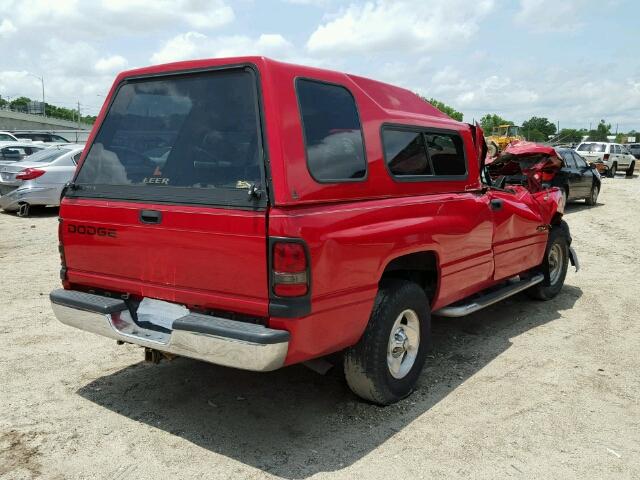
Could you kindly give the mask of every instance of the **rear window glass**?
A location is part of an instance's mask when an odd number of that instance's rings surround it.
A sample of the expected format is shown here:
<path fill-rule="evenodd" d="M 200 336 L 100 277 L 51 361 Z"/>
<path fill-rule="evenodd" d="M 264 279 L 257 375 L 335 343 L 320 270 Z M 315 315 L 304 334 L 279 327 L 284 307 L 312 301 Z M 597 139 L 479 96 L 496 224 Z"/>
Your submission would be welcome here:
<path fill-rule="evenodd" d="M 130 81 L 119 88 L 105 119 L 82 165 L 75 182 L 79 191 L 92 196 L 105 196 L 111 198 L 141 198 L 161 201 L 243 205 L 251 201 L 246 191 L 262 182 L 261 164 L 262 150 L 255 74 L 249 69 L 237 69 L 171 76 Z M 83 185 L 92 185 L 84 190 Z"/>
<path fill-rule="evenodd" d="M 429 155 L 435 176 L 459 176 L 466 175 L 467 171 L 462 140 L 458 135 L 443 133 L 426 133 L 425 137 Z"/>
<path fill-rule="evenodd" d="M 605 152 L 606 150 L 606 144 L 590 143 L 584 143 L 580 145 L 579 145 L 576 151 L 592 152 L 596 153 L 597 152 Z"/>
<path fill-rule="evenodd" d="M 561 151 L 560 153 L 565 163 L 565 166 L 569 168 L 575 168 L 576 166 L 575 159 L 571 152 L 569 151 Z"/>
<path fill-rule="evenodd" d="M 428 159 L 424 142 L 424 135 L 420 132 L 403 130 L 387 129 L 383 129 L 383 141 L 385 158 L 390 172 L 395 176 L 413 176 L 434 175 Z"/>
<path fill-rule="evenodd" d="M 363 179 L 366 175 L 366 160 L 360 122 L 355 100 L 349 91 L 344 87 L 303 79 L 297 79 L 296 86 L 301 115 L 309 172 L 315 180 L 321 182 L 337 182 Z"/>
<path fill-rule="evenodd" d="M 29 157 L 29 162 L 37 162 L 48 163 L 53 161 L 63 155 L 70 152 L 66 149 L 50 148 L 36 152 Z"/>
<path fill-rule="evenodd" d="M 10 146 L 0 149 L 0 159 L 5 160 L 21 160 L 22 158 L 26 158 L 32 154 L 43 149 L 38 148 L 21 146 L 19 147 Z M 28 158 L 31 159 L 31 157 Z"/>

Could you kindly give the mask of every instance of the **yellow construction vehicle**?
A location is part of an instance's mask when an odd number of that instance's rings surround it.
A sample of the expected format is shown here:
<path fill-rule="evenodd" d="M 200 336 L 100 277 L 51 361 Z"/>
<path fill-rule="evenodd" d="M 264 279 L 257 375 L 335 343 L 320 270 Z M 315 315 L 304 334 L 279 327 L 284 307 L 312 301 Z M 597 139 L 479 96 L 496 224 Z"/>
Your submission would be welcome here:
<path fill-rule="evenodd" d="M 488 153 L 489 156 L 495 156 L 505 148 L 512 142 L 516 140 L 525 140 L 520 134 L 520 127 L 515 125 L 498 125 L 500 126 L 494 127 L 490 136 L 486 137 L 486 141 Z"/>

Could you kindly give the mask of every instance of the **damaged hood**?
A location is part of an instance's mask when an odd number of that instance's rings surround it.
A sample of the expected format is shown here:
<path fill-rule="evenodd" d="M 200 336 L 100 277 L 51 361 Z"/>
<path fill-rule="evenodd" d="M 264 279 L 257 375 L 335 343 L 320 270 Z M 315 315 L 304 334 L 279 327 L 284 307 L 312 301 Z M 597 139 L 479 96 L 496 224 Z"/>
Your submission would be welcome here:
<path fill-rule="evenodd" d="M 550 182 L 562 167 L 562 161 L 555 149 L 549 146 L 527 141 L 518 141 L 511 144 L 495 157 L 487 160 L 488 167 L 492 179 L 504 176 L 514 177 L 521 176 L 524 184 L 532 193 L 538 192 L 545 188 L 545 183 Z"/>

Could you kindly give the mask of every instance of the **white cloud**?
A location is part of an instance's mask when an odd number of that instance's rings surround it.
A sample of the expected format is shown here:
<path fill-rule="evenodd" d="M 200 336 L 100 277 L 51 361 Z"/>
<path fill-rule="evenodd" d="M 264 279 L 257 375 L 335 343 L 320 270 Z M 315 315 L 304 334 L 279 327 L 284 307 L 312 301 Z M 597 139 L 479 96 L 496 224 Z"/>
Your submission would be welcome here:
<path fill-rule="evenodd" d="M 93 2 L 74 0 L 5 0 L 0 3 L 0 14 L 11 18 L 16 27 L 28 27 L 32 32 L 36 29 L 41 33 L 55 33 L 72 32 L 77 39 L 103 37 L 116 34 L 139 35 L 149 32 L 165 30 L 170 27 L 183 26 L 205 30 L 215 29 L 231 23 L 235 17 L 233 9 L 223 0 L 104 0 Z"/>
<path fill-rule="evenodd" d="M 204 29 L 216 28 L 234 21 L 234 14 L 233 9 L 221 0 L 102 0 L 102 6 L 106 12 L 110 12 L 125 17 L 130 17 L 140 24 L 149 25 L 158 25 L 173 22 L 181 22 L 193 28 Z"/>
<path fill-rule="evenodd" d="M 517 23 L 531 30 L 539 32 L 561 32 L 574 31 L 579 29 L 584 25 L 580 20 L 580 14 L 587 6 L 590 0 L 521 0 L 519 10 L 516 14 L 515 18 Z"/>
<path fill-rule="evenodd" d="M 473 8 L 469 8 L 469 2 L 462 0 L 433 0 L 427 5 L 421 0 L 400 0 L 392 2 L 381 0 L 360 5 L 352 4 L 335 18 L 320 26 L 312 33 L 307 42 L 307 48 L 311 53 L 330 54 L 359 53 L 373 55 L 381 51 L 424 52 L 434 50 L 467 40 L 477 32 L 479 21 L 493 9 L 493 0 L 481 0 L 474 3 Z"/>
<path fill-rule="evenodd" d="M 119 55 L 110 55 L 112 56 L 100 58 L 96 63 L 94 67 L 96 71 L 103 73 L 107 72 L 108 73 L 116 72 L 122 70 L 128 64 L 127 60 L 123 57 Z"/>
<path fill-rule="evenodd" d="M 9 20 L 7 19 L 3 19 L 0 23 L 0 37 L 7 37 L 11 35 L 17 31 L 17 29 L 13 23 Z"/>
<path fill-rule="evenodd" d="M 263 55 L 281 58 L 288 58 L 294 51 L 293 45 L 280 34 L 263 34 L 256 38 L 241 35 L 209 37 L 201 33 L 195 32 L 188 32 L 176 36 L 165 43 L 160 50 L 154 53 L 150 59 L 152 63 L 164 63 L 181 60 L 203 58 L 225 57 L 251 55 Z"/>

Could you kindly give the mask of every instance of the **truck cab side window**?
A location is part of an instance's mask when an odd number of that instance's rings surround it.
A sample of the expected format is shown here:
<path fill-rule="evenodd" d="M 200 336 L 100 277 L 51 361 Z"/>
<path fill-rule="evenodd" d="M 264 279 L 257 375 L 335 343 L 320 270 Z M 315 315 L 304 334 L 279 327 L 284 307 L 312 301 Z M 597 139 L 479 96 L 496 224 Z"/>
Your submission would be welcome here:
<path fill-rule="evenodd" d="M 430 159 L 436 176 L 463 176 L 467 174 L 467 170 L 462 140 L 458 135 L 445 133 L 426 133 L 425 137 Z"/>
<path fill-rule="evenodd" d="M 395 176 L 414 176 L 433 175 L 433 171 L 429 162 L 426 151 L 423 134 L 420 132 L 405 130 L 384 129 L 383 134 L 383 140 L 385 159 L 390 172 Z"/>
<path fill-rule="evenodd" d="M 347 89 L 341 86 L 303 79 L 297 79 L 296 87 L 302 121 L 308 168 L 311 175 L 317 182 L 339 182 L 361 180 L 366 176 L 366 160 L 361 125 L 354 97 Z"/>

